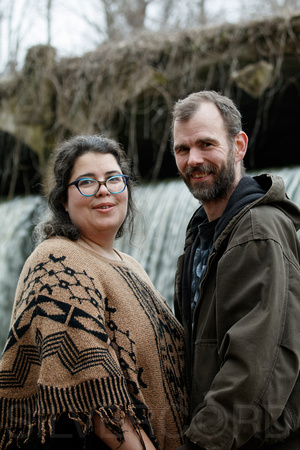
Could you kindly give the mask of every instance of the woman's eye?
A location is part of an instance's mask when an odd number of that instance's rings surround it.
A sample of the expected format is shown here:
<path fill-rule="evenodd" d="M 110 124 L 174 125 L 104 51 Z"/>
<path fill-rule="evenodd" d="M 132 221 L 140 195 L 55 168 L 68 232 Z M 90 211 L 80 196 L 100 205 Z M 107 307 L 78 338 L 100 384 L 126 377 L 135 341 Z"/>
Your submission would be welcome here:
<path fill-rule="evenodd" d="M 115 184 L 117 183 L 121 183 L 119 182 L 122 181 L 122 177 L 120 177 L 116 176 L 116 177 L 111 178 L 106 181 L 110 181 L 108 182 Z"/>
<path fill-rule="evenodd" d="M 82 186 L 86 186 L 96 183 L 96 181 L 92 179 L 87 179 L 83 180 L 80 180 L 79 185 Z"/>

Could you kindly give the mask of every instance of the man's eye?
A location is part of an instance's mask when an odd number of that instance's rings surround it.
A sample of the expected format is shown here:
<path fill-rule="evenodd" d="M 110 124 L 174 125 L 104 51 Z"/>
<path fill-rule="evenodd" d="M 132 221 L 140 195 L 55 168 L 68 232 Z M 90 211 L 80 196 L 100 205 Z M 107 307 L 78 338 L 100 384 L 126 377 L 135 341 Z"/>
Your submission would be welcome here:
<path fill-rule="evenodd" d="M 189 150 L 188 148 L 184 147 L 178 147 L 180 148 L 176 148 L 175 152 L 176 154 L 181 153 L 188 152 Z"/>
<path fill-rule="evenodd" d="M 208 148 L 212 146 L 212 143 L 210 142 L 204 142 L 202 145 L 203 148 Z"/>

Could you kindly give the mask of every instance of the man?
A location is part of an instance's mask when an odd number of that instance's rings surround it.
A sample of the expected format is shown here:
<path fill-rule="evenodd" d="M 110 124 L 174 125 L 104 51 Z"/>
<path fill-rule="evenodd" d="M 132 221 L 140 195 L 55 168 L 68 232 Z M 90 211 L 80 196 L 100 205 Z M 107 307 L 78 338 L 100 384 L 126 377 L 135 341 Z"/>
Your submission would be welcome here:
<path fill-rule="evenodd" d="M 283 181 L 279 176 L 265 174 L 253 178 L 244 174 L 243 159 L 246 152 L 248 139 L 241 127 L 241 115 L 231 100 L 213 91 L 201 91 L 175 103 L 172 126 L 175 158 L 180 174 L 191 192 L 202 204 L 193 216 L 188 226 L 184 252 L 179 258 L 175 286 L 175 311 L 185 330 L 186 360 L 187 378 L 190 391 L 190 419 L 186 433 L 185 449 L 290 449 L 300 449 L 300 383 L 299 378 L 300 356 L 300 246 L 296 231 L 300 226 L 300 210 L 286 195 Z"/>

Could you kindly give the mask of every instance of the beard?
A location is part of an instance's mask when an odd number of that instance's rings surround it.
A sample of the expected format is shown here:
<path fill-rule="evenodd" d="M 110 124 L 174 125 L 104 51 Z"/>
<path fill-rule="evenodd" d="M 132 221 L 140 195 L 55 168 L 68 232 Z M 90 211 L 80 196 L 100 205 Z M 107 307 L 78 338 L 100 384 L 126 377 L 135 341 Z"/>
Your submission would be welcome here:
<path fill-rule="evenodd" d="M 185 183 L 190 191 L 196 199 L 203 203 L 208 202 L 212 200 L 225 198 L 230 190 L 231 191 L 234 185 L 235 177 L 234 156 L 234 152 L 231 150 L 225 163 L 224 163 L 218 168 L 211 164 L 204 164 L 200 166 L 189 167 L 182 176 Z M 212 183 L 207 181 L 199 182 L 195 187 L 190 181 L 189 176 L 196 172 L 203 174 L 210 172 L 214 177 L 214 182 Z"/>

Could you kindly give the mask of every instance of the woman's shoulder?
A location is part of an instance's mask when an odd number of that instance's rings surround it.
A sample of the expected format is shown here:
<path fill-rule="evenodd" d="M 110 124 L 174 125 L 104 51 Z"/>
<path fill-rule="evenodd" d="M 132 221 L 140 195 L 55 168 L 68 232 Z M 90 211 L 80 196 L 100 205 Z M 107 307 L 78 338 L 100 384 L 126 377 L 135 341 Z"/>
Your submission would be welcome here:
<path fill-rule="evenodd" d="M 142 265 L 134 258 L 130 255 L 126 253 L 124 253 L 118 250 L 117 252 L 121 257 L 122 260 L 129 266 L 130 266 L 138 271 L 140 271 L 145 272 L 145 271 Z"/>
<path fill-rule="evenodd" d="M 37 245 L 31 254 L 26 261 L 26 265 L 36 263 L 47 260 L 53 258 L 75 258 L 78 251 L 76 243 L 67 238 L 61 237 L 54 237 L 47 239 Z"/>
<path fill-rule="evenodd" d="M 41 242 L 33 251 L 26 261 L 22 269 L 21 278 L 26 280 L 29 276 L 32 280 L 32 277 L 51 277 L 55 274 L 55 278 L 59 279 L 65 276 L 64 273 L 71 277 L 76 277 L 76 274 L 93 279 L 95 276 L 96 266 L 84 249 L 80 247 L 77 243 L 66 238 L 54 237 Z"/>
<path fill-rule="evenodd" d="M 34 250 L 32 254 L 32 255 L 53 252 L 72 252 L 74 249 L 76 245 L 74 242 L 67 238 L 56 236 L 58 237 L 52 237 L 48 239 L 45 240 L 39 244 L 37 246 Z"/>
<path fill-rule="evenodd" d="M 157 291 L 150 278 L 145 268 L 134 258 L 130 255 L 126 253 L 118 252 L 121 256 L 127 270 L 129 270 L 128 269 L 142 280 L 148 284 L 153 290 L 157 292 Z"/>

